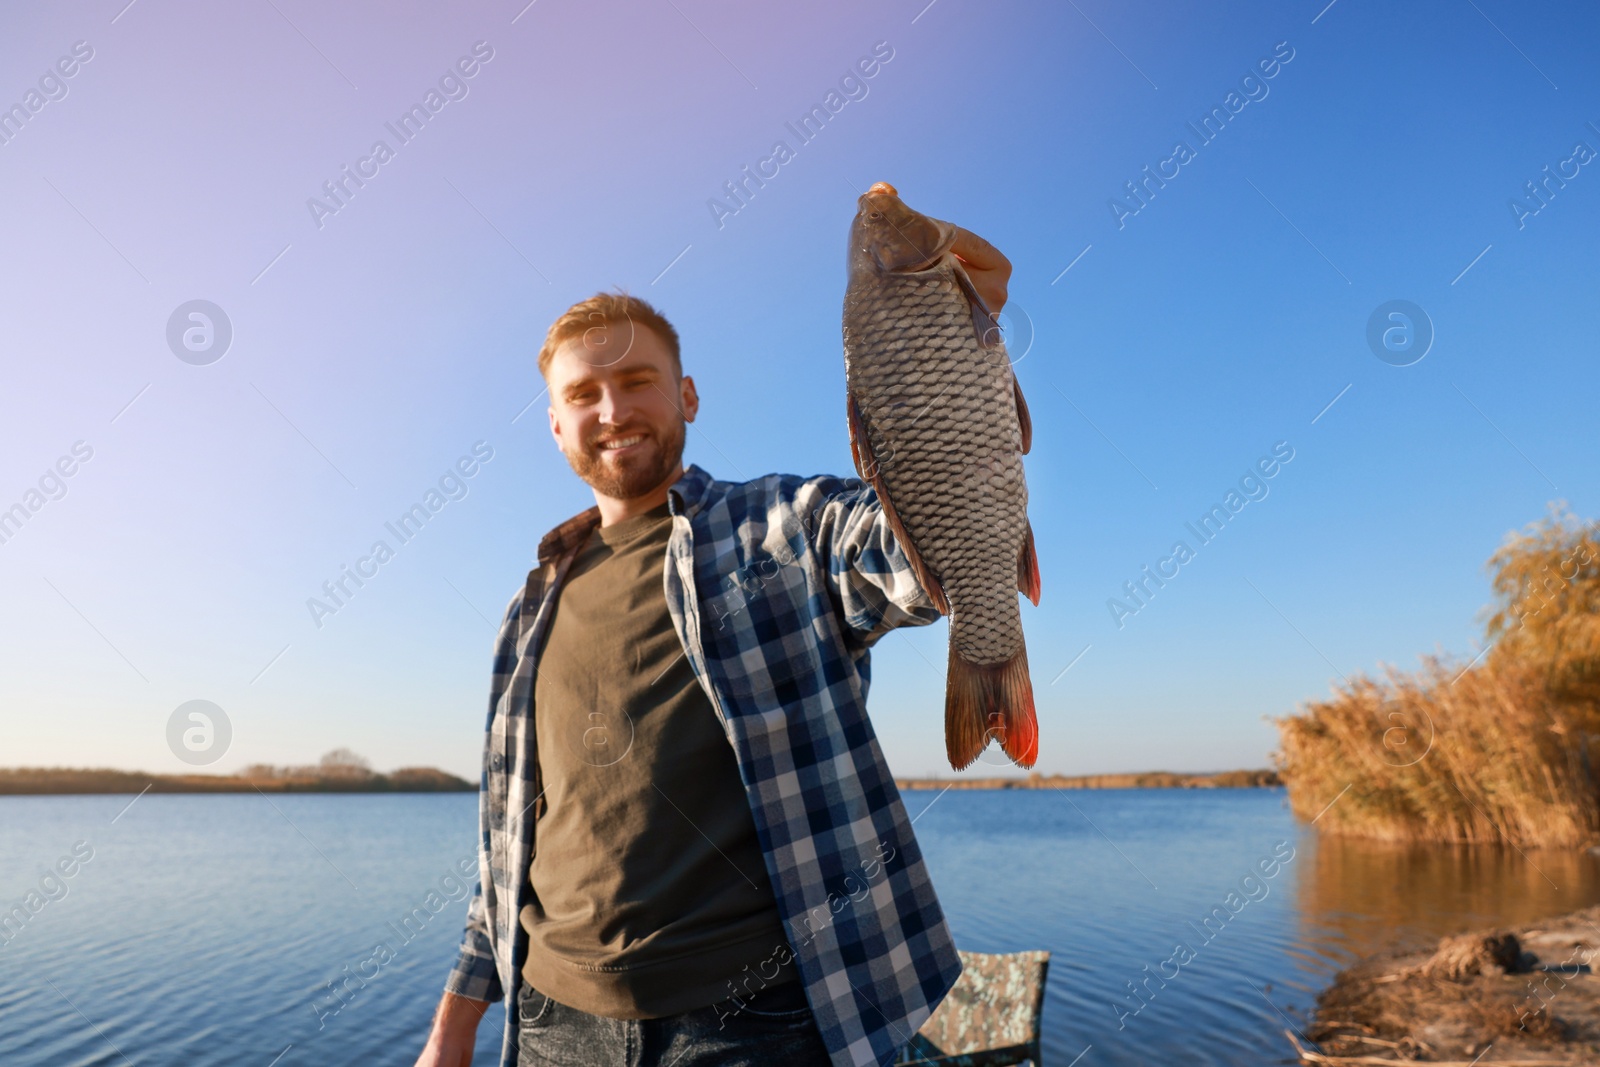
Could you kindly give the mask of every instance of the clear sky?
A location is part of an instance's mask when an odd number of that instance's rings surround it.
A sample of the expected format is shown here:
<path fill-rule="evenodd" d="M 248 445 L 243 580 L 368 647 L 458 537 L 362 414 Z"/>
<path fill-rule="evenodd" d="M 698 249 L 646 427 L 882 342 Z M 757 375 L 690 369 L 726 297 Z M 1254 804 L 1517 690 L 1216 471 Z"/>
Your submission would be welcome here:
<path fill-rule="evenodd" d="M 839 333 L 846 233 L 857 193 L 885 179 L 914 207 L 982 233 L 1013 259 L 1013 353 L 1036 427 L 1028 469 L 1044 599 L 1023 612 L 1041 720 L 1041 770 L 1073 773 L 1266 765 L 1280 716 L 1339 678 L 1439 649 L 1471 659 L 1489 591 L 1482 563 L 1504 537 L 1560 497 L 1593 518 L 1600 165 L 1600 13 L 1581 3 L 1168 2 L 715 4 L 694 0 L 584 6 L 567 0 L 382 4 L 94 0 L 88 4 L 10 5 L 0 24 L 1 131 L 0 190 L 7 208 L 0 276 L 0 506 L 27 512 L 0 545 L 0 762 L 185 770 L 166 741 L 174 709 L 197 698 L 222 707 L 233 734 L 216 772 L 352 747 L 381 768 L 428 763 L 476 777 L 495 621 L 523 581 L 542 531 L 592 502 L 550 441 L 533 357 L 548 323 L 573 300 L 619 285 L 654 302 L 677 324 L 703 403 L 686 455 L 721 478 L 850 471 Z M 943 625 L 890 635 L 875 654 L 871 708 L 892 767 L 908 775 L 942 771 Z M 1369 345 L 1368 318 L 1396 299 L 1420 308 L 1435 335 L 1424 357 Z M 1290 451 L 1208 544 L 1187 530 L 1275 448 Z M 395 551 L 338 610 L 315 620 L 306 603 L 383 539 Z M 442 508 L 404 545 L 385 529 L 443 479 Z M 1140 605 L 1123 592 L 1148 566 L 1177 572 Z M 209 300 L 232 328 L 207 337 L 182 305 Z M 770 175 L 740 203 L 723 190 L 746 166 Z M 829 116 L 808 142 L 789 128 L 816 105 Z M 415 103 L 427 118 L 419 133 L 397 127 Z"/>

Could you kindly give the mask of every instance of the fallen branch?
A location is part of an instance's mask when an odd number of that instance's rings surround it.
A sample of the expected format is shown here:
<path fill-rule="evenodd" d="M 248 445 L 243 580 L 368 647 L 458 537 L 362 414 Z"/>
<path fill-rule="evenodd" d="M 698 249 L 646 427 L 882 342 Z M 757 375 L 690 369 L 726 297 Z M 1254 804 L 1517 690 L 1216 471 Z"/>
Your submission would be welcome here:
<path fill-rule="evenodd" d="M 1291 1030 L 1285 1028 L 1284 1032 L 1294 1046 L 1301 1062 L 1337 1065 L 1376 1065 L 1387 1067 L 1403 1063 L 1427 1063 L 1431 1067 L 1495 1067 L 1557 1067 L 1565 1061 L 1551 1060 L 1464 1061 L 1407 1061 L 1375 1056 L 1336 1056 L 1306 1049 Z"/>

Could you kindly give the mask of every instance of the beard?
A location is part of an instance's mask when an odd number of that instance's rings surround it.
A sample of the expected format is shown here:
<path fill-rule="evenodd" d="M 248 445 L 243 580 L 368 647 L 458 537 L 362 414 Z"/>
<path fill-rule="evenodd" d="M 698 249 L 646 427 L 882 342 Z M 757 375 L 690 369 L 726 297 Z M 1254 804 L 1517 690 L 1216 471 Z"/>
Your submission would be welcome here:
<path fill-rule="evenodd" d="M 620 462 L 608 461 L 604 450 L 594 441 L 586 442 L 579 451 L 567 453 L 569 464 L 575 473 L 597 492 L 614 499 L 628 500 L 646 495 L 657 488 L 676 471 L 681 461 L 685 440 L 685 423 L 681 419 L 661 432 L 652 427 L 633 428 L 629 433 L 619 434 L 608 430 L 608 436 L 630 436 L 633 432 L 647 435 L 638 453 Z"/>

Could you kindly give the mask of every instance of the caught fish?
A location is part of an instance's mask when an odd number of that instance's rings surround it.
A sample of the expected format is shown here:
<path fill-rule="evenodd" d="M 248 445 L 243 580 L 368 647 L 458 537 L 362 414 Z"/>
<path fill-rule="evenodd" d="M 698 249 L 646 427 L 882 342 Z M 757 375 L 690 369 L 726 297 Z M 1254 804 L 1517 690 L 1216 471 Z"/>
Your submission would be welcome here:
<path fill-rule="evenodd" d="M 1037 756 L 1038 730 L 1017 593 L 1022 591 L 1037 606 L 1040 586 L 1021 457 L 1031 446 L 1031 421 L 995 320 L 952 250 L 958 228 L 909 209 L 891 185 L 879 182 L 860 198 L 850 234 L 849 277 L 843 315 L 850 437 L 856 469 L 875 489 L 900 546 L 910 560 L 921 586 L 950 621 L 945 723 L 948 760 L 957 771 L 971 764 L 992 740 L 1018 765 L 1031 768 Z"/>

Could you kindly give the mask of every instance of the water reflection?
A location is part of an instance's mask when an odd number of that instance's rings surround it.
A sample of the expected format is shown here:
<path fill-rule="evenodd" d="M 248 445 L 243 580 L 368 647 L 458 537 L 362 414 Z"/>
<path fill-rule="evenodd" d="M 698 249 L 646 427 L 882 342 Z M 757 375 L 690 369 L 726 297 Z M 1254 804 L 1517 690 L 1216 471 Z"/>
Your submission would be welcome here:
<path fill-rule="evenodd" d="M 1349 839 L 1311 833 L 1303 836 L 1304 862 L 1297 888 L 1301 944 L 1324 962 L 1319 970 L 1337 969 L 1367 955 L 1392 949 L 1407 951 L 1432 948 L 1440 937 L 1477 927 L 1518 925 L 1585 907 L 1600 901 L 1600 858 L 1583 851 L 1519 850 L 1510 847 L 1396 843 Z"/>

